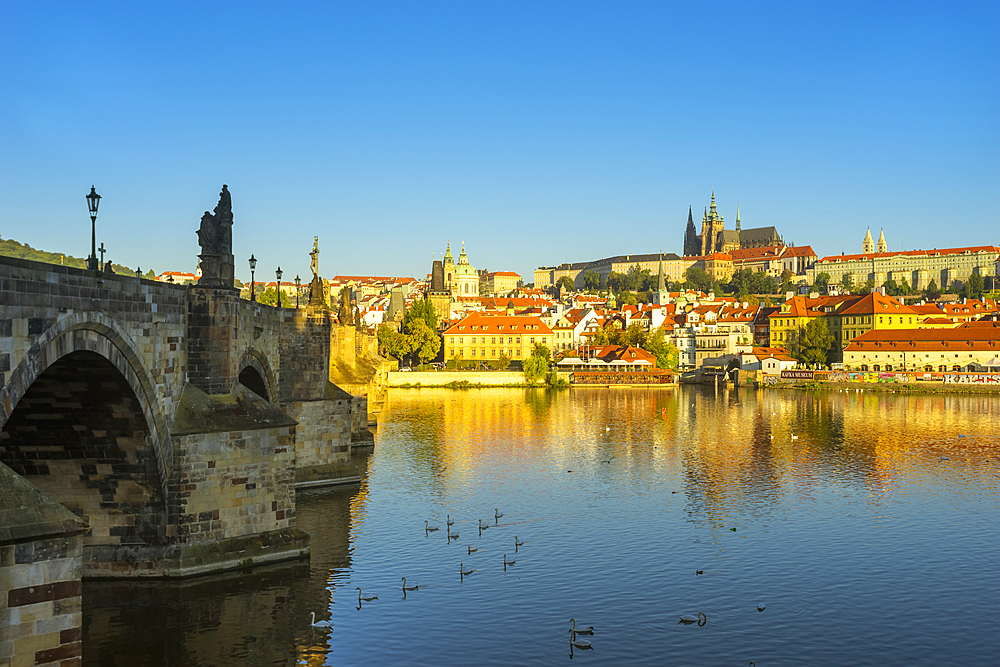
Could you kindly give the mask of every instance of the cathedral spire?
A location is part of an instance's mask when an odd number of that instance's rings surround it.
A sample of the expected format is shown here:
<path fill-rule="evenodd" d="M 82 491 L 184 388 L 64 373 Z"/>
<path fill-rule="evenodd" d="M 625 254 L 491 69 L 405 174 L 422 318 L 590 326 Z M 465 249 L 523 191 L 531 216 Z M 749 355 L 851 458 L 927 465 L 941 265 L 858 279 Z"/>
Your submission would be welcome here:
<path fill-rule="evenodd" d="M 878 253 L 883 253 L 887 252 L 887 245 L 884 234 L 884 230 L 880 230 L 880 235 L 876 249 Z"/>
<path fill-rule="evenodd" d="M 863 241 L 863 254 L 869 254 L 874 253 L 875 249 L 875 245 L 870 232 L 870 226 L 866 232 L 865 237 Z"/>
<path fill-rule="evenodd" d="M 735 228 L 737 232 L 741 231 L 741 223 L 740 216 L 739 203 L 738 203 L 736 220 L 736 224 Z"/>
<path fill-rule="evenodd" d="M 663 264 L 662 249 L 659 257 L 658 268 L 658 292 L 665 292 L 665 283 L 663 271 Z"/>
<path fill-rule="evenodd" d="M 447 243 L 447 247 L 445 255 L 445 259 L 452 258 L 452 255 L 450 249 L 450 238 Z"/>

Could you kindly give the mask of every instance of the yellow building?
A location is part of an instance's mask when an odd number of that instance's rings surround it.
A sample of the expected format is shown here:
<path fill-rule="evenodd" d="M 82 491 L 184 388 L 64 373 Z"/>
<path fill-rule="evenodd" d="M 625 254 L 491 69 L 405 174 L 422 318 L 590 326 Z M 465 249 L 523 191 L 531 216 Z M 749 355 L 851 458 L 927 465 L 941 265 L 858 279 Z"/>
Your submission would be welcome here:
<path fill-rule="evenodd" d="M 816 297 L 796 296 L 786 301 L 778 311 L 769 316 L 771 347 L 783 347 L 793 340 L 793 333 L 806 326 L 812 319 L 823 317 L 834 340 L 837 360 L 842 357 L 842 352 L 852 340 L 868 331 L 908 329 L 919 327 L 928 316 L 901 303 L 892 297 L 876 292 L 863 295 L 845 295 Z"/>
<path fill-rule="evenodd" d="M 485 361 L 495 361 L 503 355 L 513 360 L 521 360 L 530 357 L 535 344 L 540 342 L 552 350 L 554 345 L 554 332 L 536 316 L 490 315 L 483 313 L 474 313 L 446 330 L 443 335 L 445 360 L 455 359 Z"/>
<path fill-rule="evenodd" d="M 515 290 L 523 284 L 520 275 L 515 272 L 502 271 L 484 273 L 480 277 L 480 296 L 488 295 L 507 294 Z"/>

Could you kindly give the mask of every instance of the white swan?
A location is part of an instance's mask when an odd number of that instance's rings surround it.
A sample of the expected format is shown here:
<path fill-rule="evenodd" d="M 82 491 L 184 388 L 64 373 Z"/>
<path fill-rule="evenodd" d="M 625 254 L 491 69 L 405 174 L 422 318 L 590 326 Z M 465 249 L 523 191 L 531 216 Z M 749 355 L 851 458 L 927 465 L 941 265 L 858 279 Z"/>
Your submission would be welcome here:
<path fill-rule="evenodd" d="M 683 623 L 687 624 L 696 622 L 702 624 L 708 620 L 705 614 L 700 611 L 697 616 L 685 615 L 679 617 L 679 623 Z"/>
<path fill-rule="evenodd" d="M 362 601 L 369 602 L 378 599 L 378 596 L 362 596 L 362 592 L 360 587 L 355 587 L 359 594 L 359 603 Z"/>
<path fill-rule="evenodd" d="M 454 525 L 455 522 L 454 521 L 450 519 L 450 514 L 448 514 L 447 517 L 446 522 L 448 526 L 450 526 Z"/>
<path fill-rule="evenodd" d="M 332 628 L 333 625 L 331 621 L 325 620 L 316 621 L 315 612 L 311 611 L 311 627 L 317 627 Z"/>
<path fill-rule="evenodd" d="M 474 548 L 470 546 L 468 546 L 468 554 L 471 555 L 471 553 L 477 552 L 480 549 L 478 548 Z"/>
<path fill-rule="evenodd" d="M 507 561 L 506 554 L 504 554 L 504 563 L 505 567 L 508 565 L 513 565 L 515 564 L 515 560 L 511 560 Z"/>
<path fill-rule="evenodd" d="M 584 649 L 593 649 L 592 642 L 585 640 L 577 640 L 575 634 L 571 632 L 571 645 L 577 648 Z"/>
<path fill-rule="evenodd" d="M 499 518 L 504 516 L 504 514 L 503 513 L 499 513 L 498 508 L 495 508 L 495 519 L 499 519 Z"/>
<path fill-rule="evenodd" d="M 519 543 L 517 536 L 515 536 L 515 547 L 523 546 L 525 542 L 521 541 Z"/>
<path fill-rule="evenodd" d="M 476 570 L 472 569 L 466 571 L 464 568 L 464 563 L 460 563 L 460 573 L 463 577 L 465 576 L 470 575 Z"/>
<path fill-rule="evenodd" d="M 449 539 L 458 539 L 460 534 L 456 533 L 451 533 L 450 529 L 449 529 L 447 534 Z"/>
<path fill-rule="evenodd" d="M 481 519 L 479 519 L 479 530 L 481 531 L 489 528 L 488 524 L 484 525 L 483 524 Z"/>
<path fill-rule="evenodd" d="M 406 581 L 405 577 L 402 577 L 402 587 L 404 591 L 411 591 L 419 589 L 419 585 L 414 585 L 409 587 L 406 585 Z"/>
<path fill-rule="evenodd" d="M 428 521 L 425 520 L 425 532 L 439 531 L 439 526 L 430 526 L 428 522 Z"/>
<path fill-rule="evenodd" d="M 577 628 L 575 619 L 570 618 L 571 622 L 573 623 L 573 627 L 570 631 L 575 634 L 586 635 L 594 635 L 594 626 L 589 626 Z"/>

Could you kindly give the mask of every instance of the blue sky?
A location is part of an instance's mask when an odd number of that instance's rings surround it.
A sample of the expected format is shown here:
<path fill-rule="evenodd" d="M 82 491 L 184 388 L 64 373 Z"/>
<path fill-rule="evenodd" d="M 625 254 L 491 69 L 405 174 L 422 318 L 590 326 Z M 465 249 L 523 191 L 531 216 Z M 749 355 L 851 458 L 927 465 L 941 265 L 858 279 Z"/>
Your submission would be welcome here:
<path fill-rule="evenodd" d="M 198 248 L 195 232 L 203 212 L 214 207 L 223 182 L 234 194 L 236 275 L 249 279 L 246 259 L 253 253 L 265 278 L 280 264 L 287 277 L 308 274 L 312 236 L 320 235 L 321 274 L 424 275 L 449 238 L 455 251 L 463 240 L 475 267 L 518 271 L 529 281 L 536 266 L 628 253 L 680 250 L 689 204 L 699 219 L 713 189 L 730 228 L 739 202 L 744 227 L 775 225 L 788 242 L 812 245 L 819 255 L 859 251 L 866 227 L 884 228 L 891 249 L 1000 244 L 1000 4 L 991 3 L 285 3 L 62 3 L 5 1 L 0 11 L 0 236 L 80 256 L 89 254 L 89 222 L 84 197 L 93 183 L 103 197 L 97 232 L 115 262 L 161 270 L 194 270 Z"/>

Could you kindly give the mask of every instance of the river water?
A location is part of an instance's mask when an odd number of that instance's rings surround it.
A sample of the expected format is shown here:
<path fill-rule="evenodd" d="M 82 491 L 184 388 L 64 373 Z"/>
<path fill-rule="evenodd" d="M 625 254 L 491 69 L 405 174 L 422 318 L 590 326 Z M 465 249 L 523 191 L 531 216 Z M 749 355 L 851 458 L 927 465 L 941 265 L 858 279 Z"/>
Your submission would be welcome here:
<path fill-rule="evenodd" d="M 298 525 L 313 536 L 310 561 L 176 584 L 87 582 L 84 588 L 84 665 L 550 665 L 571 660 L 594 665 L 882 665 L 1000 665 L 1000 493 L 1000 397 L 969 395 L 914 396 L 888 393 L 719 390 L 683 386 L 675 389 L 634 388 L 391 390 L 385 407 L 360 488 L 307 491 L 298 495 Z M 595 627 L 591 651 L 570 648 L 570 618 Z M 334 624 L 330 629 L 310 627 L 310 611 Z M 679 616 L 702 612 L 705 621 L 679 624 Z M 458 539 L 449 540 L 444 526 L 450 513 Z M 379 599 L 358 605 L 357 587 Z M 420 588 L 403 594 L 401 577 Z M 425 519 L 442 529 L 425 533 Z"/>

